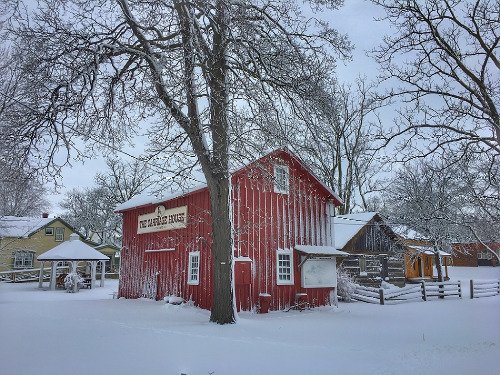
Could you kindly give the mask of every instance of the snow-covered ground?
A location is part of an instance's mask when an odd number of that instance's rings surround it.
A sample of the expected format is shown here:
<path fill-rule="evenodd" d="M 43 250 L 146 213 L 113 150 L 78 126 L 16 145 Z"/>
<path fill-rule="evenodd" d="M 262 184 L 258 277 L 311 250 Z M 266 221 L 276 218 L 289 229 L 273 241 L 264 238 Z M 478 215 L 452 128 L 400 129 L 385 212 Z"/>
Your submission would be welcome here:
<path fill-rule="evenodd" d="M 209 312 L 188 306 L 175 306 L 149 300 L 111 299 L 117 287 L 117 280 L 106 280 L 108 286 L 71 294 L 60 291 L 39 290 L 36 283 L 0 285 L 0 374 L 18 375 L 125 374 L 204 374 L 405 374 L 500 374 L 500 296 L 470 300 L 468 296 L 468 281 L 464 283 L 465 298 L 381 306 L 362 303 L 341 303 L 339 307 L 324 307 L 306 311 L 276 312 L 265 314 L 241 313 L 238 324 L 222 326 L 209 323 Z M 463 280 L 500 278 L 500 268 L 450 268 L 450 278 Z"/>

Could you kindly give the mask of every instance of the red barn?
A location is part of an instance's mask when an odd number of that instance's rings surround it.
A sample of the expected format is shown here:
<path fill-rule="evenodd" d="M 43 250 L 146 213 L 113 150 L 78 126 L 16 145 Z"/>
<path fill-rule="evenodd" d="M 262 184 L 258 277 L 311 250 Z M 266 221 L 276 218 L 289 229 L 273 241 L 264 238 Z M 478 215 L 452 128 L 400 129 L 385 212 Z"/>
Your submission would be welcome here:
<path fill-rule="evenodd" d="M 337 195 L 315 177 L 307 167 L 288 149 L 279 149 L 232 173 L 232 199 L 234 234 L 234 274 L 237 309 L 251 310 L 258 306 L 259 295 L 271 294 L 271 309 L 283 309 L 294 303 L 298 294 L 312 305 L 323 305 L 330 302 L 331 293 L 336 287 L 336 256 L 346 254 L 335 250 L 332 235 L 334 207 L 342 203 Z M 123 213 L 123 248 L 121 254 L 121 266 L 119 295 L 128 298 L 146 297 L 159 299 L 172 295 L 194 301 L 195 305 L 209 310 L 212 303 L 213 282 L 211 243 L 211 220 L 208 188 L 204 186 L 185 193 L 155 200 L 140 197 L 124 203 L 116 211 Z"/>

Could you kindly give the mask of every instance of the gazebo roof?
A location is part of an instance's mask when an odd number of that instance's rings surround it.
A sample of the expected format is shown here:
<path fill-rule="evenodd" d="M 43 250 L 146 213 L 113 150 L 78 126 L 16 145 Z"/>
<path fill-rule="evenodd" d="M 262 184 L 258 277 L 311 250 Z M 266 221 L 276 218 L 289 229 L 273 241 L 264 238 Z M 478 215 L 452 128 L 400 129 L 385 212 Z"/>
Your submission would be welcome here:
<path fill-rule="evenodd" d="M 78 261 L 76 260 L 88 261 L 109 260 L 109 257 L 103 254 L 81 241 L 78 234 L 74 233 L 70 235 L 70 240 L 66 241 L 46 252 L 38 256 L 36 260 L 43 261 Z"/>

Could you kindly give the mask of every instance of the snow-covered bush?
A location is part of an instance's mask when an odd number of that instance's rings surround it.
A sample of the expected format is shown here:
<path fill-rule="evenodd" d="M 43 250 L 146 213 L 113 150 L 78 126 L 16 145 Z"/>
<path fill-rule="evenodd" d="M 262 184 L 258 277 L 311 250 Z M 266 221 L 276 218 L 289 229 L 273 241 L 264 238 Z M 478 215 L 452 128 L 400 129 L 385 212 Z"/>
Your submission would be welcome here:
<path fill-rule="evenodd" d="M 64 278 L 64 283 L 66 291 L 72 293 L 74 290 L 75 283 L 77 286 L 77 290 L 82 287 L 84 279 L 77 273 L 70 273 Z"/>
<path fill-rule="evenodd" d="M 337 268 L 337 293 L 340 298 L 346 302 L 350 302 L 353 295 L 355 291 L 355 284 L 351 275 L 342 267 Z"/>

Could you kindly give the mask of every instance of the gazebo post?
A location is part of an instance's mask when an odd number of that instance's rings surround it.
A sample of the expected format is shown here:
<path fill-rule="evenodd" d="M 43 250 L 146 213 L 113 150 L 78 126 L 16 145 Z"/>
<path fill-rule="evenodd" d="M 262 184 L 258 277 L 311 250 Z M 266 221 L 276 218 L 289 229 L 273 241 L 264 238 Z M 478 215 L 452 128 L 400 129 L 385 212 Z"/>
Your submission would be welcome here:
<path fill-rule="evenodd" d="M 38 288 L 42 288 L 43 286 L 43 279 L 44 267 L 44 263 L 42 260 L 41 265 L 39 276 L 39 283 Z"/>
<path fill-rule="evenodd" d="M 51 265 L 50 284 L 50 290 L 55 290 L 56 286 L 56 273 L 57 261 L 51 261 Z"/>
<path fill-rule="evenodd" d="M 101 263 L 101 274 L 100 287 L 104 287 L 105 275 L 105 261 L 100 261 Z"/>
<path fill-rule="evenodd" d="M 78 262 L 76 261 L 71 261 L 70 264 L 70 273 L 76 273 L 77 271 L 77 266 Z"/>
<path fill-rule="evenodd" d="M 95 286 L 96 276 L 96 270 L 97 264 L 98 262 L 94 260 L 94 261 L 89 262 L 91 263 L 91 288 L 92 290 Z"/>

